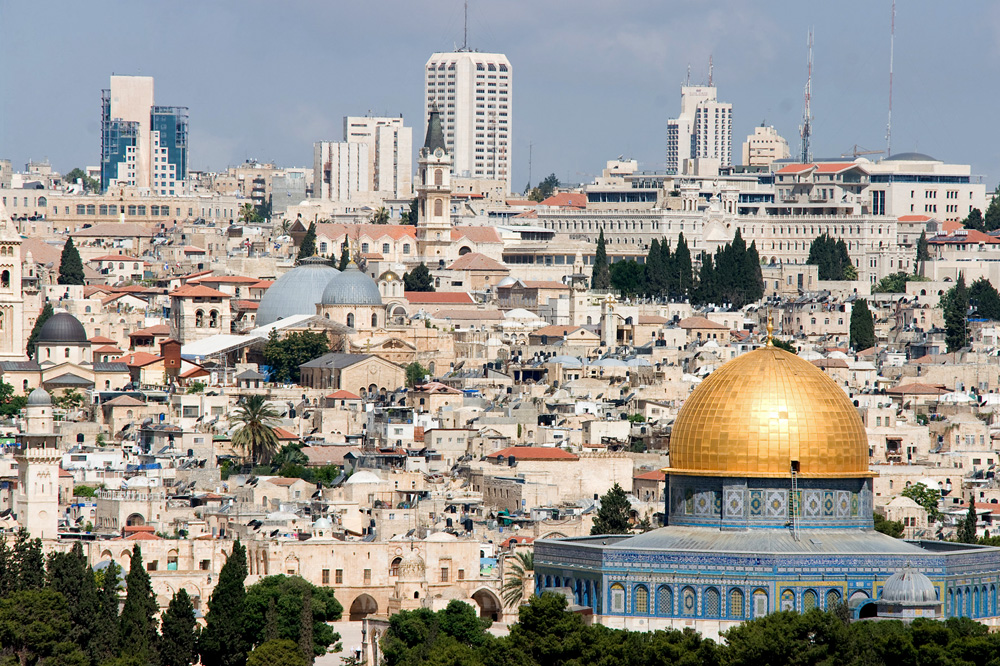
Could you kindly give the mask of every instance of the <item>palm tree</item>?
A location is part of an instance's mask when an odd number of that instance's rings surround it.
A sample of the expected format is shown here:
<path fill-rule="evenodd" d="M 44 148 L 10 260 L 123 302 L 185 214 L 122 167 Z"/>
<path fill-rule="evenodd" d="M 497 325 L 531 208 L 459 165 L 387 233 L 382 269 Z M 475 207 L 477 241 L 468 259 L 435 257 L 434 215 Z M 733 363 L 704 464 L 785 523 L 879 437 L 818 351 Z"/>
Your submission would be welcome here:
<path fill-rule="evenodd" d="M 243 451 L 252 464 L 267 464 L 279 449 L 279 444 L 275 430 L 280 415 L 272 406 L 267 403 L 263 395 L 257 394 L 245 398 L 229 417 L 230 422 L 239 426 L 231 438 L 234 447 Z"/>
<path fill-rule="evenodd" d="M 534 561 L 533 552 L 526 552 L 522 551 L 515 554 L 501 589 L 502 596 L 505 606 L 509 608 L 517 607 L 524 601 L 526 584 L 531 582 L 533 578 Z"/>
<path fill-rule="evenodd" d="M 389 213 L 383 205 L 373 212 L 371 216 L 371 222 L 375 224 L 387 224 L 389 221 Z"/>

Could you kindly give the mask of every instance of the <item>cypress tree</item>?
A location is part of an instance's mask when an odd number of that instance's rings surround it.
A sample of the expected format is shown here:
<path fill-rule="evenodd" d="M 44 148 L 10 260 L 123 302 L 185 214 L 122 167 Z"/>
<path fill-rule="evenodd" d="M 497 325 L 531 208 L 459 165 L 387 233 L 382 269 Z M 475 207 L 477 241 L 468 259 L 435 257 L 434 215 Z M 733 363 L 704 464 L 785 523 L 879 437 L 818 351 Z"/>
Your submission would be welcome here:
<path fill-rule="evenodd" d="M 3 598 L 15 591 L 17 571 L 15 565 L 12 552 L 7 542 L 7 538 L 5 534 L 0 534 L 0 598 Z"/>
<path fill-rule="evenodd" d="M 954 352 L 966 346 L 967 342 L 966 318 L 969 304 L 969 297 L 964 278 L 964 274 L 960 272 L 957 285 L 947 292 L 946 307 L 944 312 L 946 335 L 946 341 L 948 352 Z"/>
<path fill-rule="evenodd" d="M 95 634 L 94 630 L 99 608 L 98 593 L 93 571 L 88 565 L 83 551 L 81 542 L 77 540 L 69 552 L 51 552 L 48 557 L 47 576 L 48 586 L 61 594 L 65 597 L 73 627 L 68 638 L 82 648 L 89 652 L 89 644 Z"/>
<path fill-rule="evenodd" d="M 693 289 L 693 271 L 690 251 L 684 238 L 683 233 L 680 233 L 678 239 L 677 246 L 674 252 L 673 261 L 674 288 L 679 295 L 691 298 Z"/>
<path fill-rule="evenodd" d="M 89 653 L 93 664 L 102 664 L 116 657 L 120 638 L 119 597 L 120 580 L 119 582 L 120 568 L 115 562 L 111 561 L 102 573 L 98 595 L 97 614 L 94 620 L 93 631 L 89 645 Z"/>
<path fill-rule="evenodd" d="M 342 245 L 341 255 L 337 266 L 338 270 L 343 271 L 347 268 L 350 262 L 350 249 L 346 243 Z"/>
<path fill-rule="evenodd" d="M 13 551 L 12 563 L 16 574 L 14 585 L 17 591 L 32 590 L 41 590 L 45 584 L 44 561 L 40 539 L 31 539 L 27 529 L 21 528 L 18 532 Z"/>
<path fill-rule="evenodd" d="M 963 227 L 972 230 L 985 231 L 985 223 L 981 212 L 978 208 L 974 208 L 963 221 Z"/>
<path fill-rule="evenodd" d="M 123 656 L 133 657 L 149 664 L 158 664 L 157 645 L 157 620 L 158 606 L 151 585 L 150 578 L 143 563 L 140 546 L 137 542 L 133 547 L 129 571 L 126 577 L 126 597 L 120 618 L 119 653 Z"/>
<path fill-rule="evenodd" d="M 197 660 L 197 626 L 194 606 L 186 590 L 182 588 L 174 594 L 166 611 L 163 615 L 159 653 L 162 666 L 189 666 Z"/>
<path fill-rule="evenodd" d="M 660 262 L 661 266 L 662 288 L 663 296 L 669 299 L 675 290 L 673 273 L 674 273 L 673 259 L 669 245 L 665 240 L 660 244 L 661 258 Z"/>
<path fill-rule="evenodd" d="M 209 601 L 205 628 L 202 633 L 199 645 L 201 652 L 202 662 L 208 666 L 245 666 L 250 644 L 244 634 L 244 624 L 246 591 L 244 585 L 247 574 L 246 552 L 244 546 L 237 540 L 230 555 L 220 573 L 218 584 L 213 591 Z"/>
<path fill-rule="evenodd" d="M 663 294 L 663 282 L 661 253 L 659 241 L 654 238 L 651 243 L 646 259 L 646 291 L 648 295 L 655 297 L 659 296 Z"/>
<path fill-rule="evenodd" d="M 973 544 L 977 542 L 977 535 L 976 528 L 977 520 L 976 507 L 974 495 L 970 495 L 969 506 L 966 516 L 958 530 L 957 538 L 960 543 Z"/>
<path fill-rule="evenodd" d="M 850 345 L 856 352 L 874 347 L 876 341 L 873 316 L 868 306 L 866 299 L 858 299 L 853 305 L 850 322 Z"/>
<path fill-rule="evenodd" d="M 592 289 L 607 289 L 611 288 L 610 271 L 607 260 L 605 240 L 602 228 L 599 234 L 592 273 L 592 281 L 591 285 Z"/>
<path fill-rule="evenodd" d="M 52 317 L 54 313 L 53 307 L 50 302 L 46 302 L 36 320 L 28 339 L 26 346 L 26 353 L 30 358 L 35 358 L 38 337 L 42 327 L 48 319 Z"/>
<path fill-rule="evenodd" d="M 699 274 L 699 282 L 696 289 L 693 290 L 693 294 L 692 301 L 700 304 L 717 303 L 719 299 L 717 286 L 716 273 L 712 256 L 706 253 L 702 253 L 701 258 L 701 266 Z"/>
<path fill-rule="evenodd" d="M 744 277 L 746 280 L 747 303 L 756 302 L 763 298 L 764 294 L 764 282 L 761 269 L 760 256 L 754 241 L 752 241 L 746 253 L 744 260 Z"/>
<path fill-rule="evenodd" d="M 916 265 L 917 269 L 915 272 L 922 272 L 923 262 L 931 259 L 929 251 L 929 246 L 925 230 L 922 230 L 917 245 Z"/>
<path fill-rule="evenodd" d="M 977 317 L 983 318 L 995 321 L 1000 321 L 1000 294 L 986 278 L 980 278 L 973 283 L 969 289 L 969 296 L 970 302 L 973 306 Z"/>
<path fill-rule="evenodd" d="M 297 257 L 297 261 L 316 255 L 316 227 L 315 222 L 311 222 L 301 243 Z"/>
<path fill-rule="evenodd" d="M 984 216 L 984 227 L 987 232 L 1000 229 L 1000 197 L 995 195 L 991 199 Z M 1000 186 L 996 189 L 1000 190 Z"/>
<path fill-rule="evenodd" d="M 83 265 L 78 251 L 75 247 L 71 237 L 68 237 L 64 245 L 61 256 L 58 279 L 57 280 L 59 285 L 84 285 L 84 274 Z"/>
<path fill-rule="evenodd" d="M 306 587 L 302 596 L 302 606 L 300 620 L 300 627 L 298 645 L 304 656 L 309 664 L 313 664 L 315 657 L 313 634 L 313 621 L 312 598 L 311 588 Z"/>

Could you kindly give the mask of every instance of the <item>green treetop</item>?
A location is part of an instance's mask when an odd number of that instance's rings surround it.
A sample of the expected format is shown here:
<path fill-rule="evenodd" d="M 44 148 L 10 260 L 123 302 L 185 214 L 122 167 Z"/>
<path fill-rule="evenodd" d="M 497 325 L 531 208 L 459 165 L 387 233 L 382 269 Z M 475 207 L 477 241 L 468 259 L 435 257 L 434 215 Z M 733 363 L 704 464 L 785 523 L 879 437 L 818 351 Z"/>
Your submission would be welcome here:
<path fill-rule="evenodd" d="M 157 664 L 158 660 L 157 646 L 158 638 L 156 617 L 159 611 L 155 595 L 152 590 L 150 579 L 143 562 L 140 546 L 137 542 L 132 549 L 129 572 L 126 577 L 126 596 L 120 618 L 120 633 L 119 654 L 140 660 L 144 663 Z"/>
<path fill-rule="evenodd" d="M 874 347 L 876 342 L 874 319 L 866 299 L 859 299 L 853 304 L 850 322 L 850 345 L 856 352 Z"/>
<path fill-rule="evenodd" d="M 435 291 L 434 282 L 429 270 L 425 264 L 421 263 L 411 271 L 403 275 L 404 290 L 415 292 L 431 292 Z"/>
<path fill-rule="evenodd" d="M 230 554 L 220 572 L 218 584 L 213 591 L 209 600 L 205 627 L 202 631 L 199 646 L 203 664 L 214 666 L 245 666 L 250 645 L 246 637 L 246 592 L 244 584 L 247 574 L 247 564 L 245 547 L 237 540 Z"/>
<path fill-rule="evenodd" d="M 625 492 L 617 482 L 613 487 L 600 498 L 600 507 L 595 517 L 591 531 L 591 535 L 618 534 L 630 534 L 630 519 L 631 505 Z"/>
<path fill-rule="evenodd" d="M 85 283 L 83 265 L 78 251 L 73 244 L 72 237 L 68 237 L 65 243 L 62 251 L 57 282 L 61 285 L 82 285 Z"/>
<path fill-rule="evenodd" d="M 592 272 L 592 276 L 591 285 L 592 289 L 609 289 L 611 285 L 610 271 L 607 260 L 606 248 L 603 229 L 599 233 Z"/>
<path fill-rule="evenodd" d="M 968 344 L 967 321 L 969 302 L 969 294 L 965 283 L 964 274 L 960 273 L 956 285 L 942 297 L 942 303 L 944 307 L 944 313 L 947 349 L 949 353 L 960 350 Z"/>
<path fill-rule="evenodd" d="M 316 227 L 315 222 L 310 222 L 310 224 L 305 235 L 302 239 L 297 257 L 297 261 L 316 255 Z"/>

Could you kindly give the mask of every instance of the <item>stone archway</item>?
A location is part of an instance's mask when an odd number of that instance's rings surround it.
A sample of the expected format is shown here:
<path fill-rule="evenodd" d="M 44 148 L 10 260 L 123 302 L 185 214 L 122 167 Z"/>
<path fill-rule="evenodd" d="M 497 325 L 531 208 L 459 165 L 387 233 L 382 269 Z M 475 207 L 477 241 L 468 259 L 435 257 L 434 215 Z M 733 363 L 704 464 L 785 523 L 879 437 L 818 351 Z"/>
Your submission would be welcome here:
<path fill-rule="evenodd" d="M 126 520 L 126 526 L 144 526 L 146 522 L 143 515 L 136 513 L 132 513 Z"/>
<path fill-rule="evenodd" d="M 503 608 L 500 600 L 491 589 L 483 588 L 473 593 L 472 598 L 480 608 L 480 618 L 485 619 L 490 619 L 494 621 L 500 621 L 502 617 Z"/>
<path fill-rule="evenodd" d="M 369 615 L 378 613 L 378 605 L 374 598 L 367 594 L 361 594 L 355 599 L 351 605 L 349 613 L 349 620 L 353 622 L 362 620 Z"/>

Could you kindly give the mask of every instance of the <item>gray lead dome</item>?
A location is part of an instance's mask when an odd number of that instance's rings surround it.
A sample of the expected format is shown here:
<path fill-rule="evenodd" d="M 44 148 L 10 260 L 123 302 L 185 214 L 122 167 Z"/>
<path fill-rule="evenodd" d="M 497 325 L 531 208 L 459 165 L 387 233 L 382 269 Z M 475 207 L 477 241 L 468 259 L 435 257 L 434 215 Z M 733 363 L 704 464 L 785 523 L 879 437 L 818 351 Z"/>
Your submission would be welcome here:
<path fill-rule="evenodd" d="M 57 344 L 61 343 L 78 344 L 85 344 L 89 342 L 84 327 L 72 314 L 61 312 L 53 315 L 43 324 L 37 340 L 38 344 Z"/>
<path fill-rule="evenodd" d="M 256 326 L 263 326 L 293 315 L 308 314 L 316 314 L 316 306 L 320 301 L 327 285 L 332 278 L 341 274 L 324 259 L 317 257 L 311 257 L 301 261 L 299 265 L 279 278 L 265 293 L 261 299 L 256 318 Z"/>
<path fill-rule="evenodd" d="M 27 401 L 27 406 L 46 406 L 52 404 L 51 397 L 49 393 L 40 387 L 33 390 L 29 395 Z"/>
<path fill-rule="evenodd" d="M 345 270 L 330 281 L 323 292 L 322 297 L 322 305 L 371 305 L 378 306 L 382 305 L 382 297 L 374 280 L 362 272 L 352 262 Z"/>
<path fill-rule="evenodd" d="M 929 578 L 923 574 L 908 567 L 903 570 L 895 573 L 888 578 L 881 589 L 881 598 L 882 602 L 909 604 L 917 603 L 936 602 L 937 598 L 935 587 Z"/>

